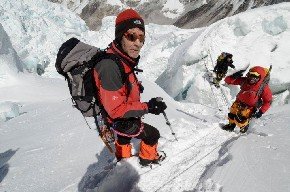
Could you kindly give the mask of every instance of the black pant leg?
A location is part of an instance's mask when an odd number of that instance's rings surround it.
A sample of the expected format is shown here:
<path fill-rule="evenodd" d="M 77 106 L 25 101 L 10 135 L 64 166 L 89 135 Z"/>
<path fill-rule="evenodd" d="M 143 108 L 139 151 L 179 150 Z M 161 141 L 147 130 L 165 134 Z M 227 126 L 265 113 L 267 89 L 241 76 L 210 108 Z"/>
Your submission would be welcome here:
<path fill-rule="evenodd" d="M 117 140 L 118 144 L 123 145 L 125 145 L 130 144 L 131 138 L 130 137 L 122 136 L 117 134 Z"/>

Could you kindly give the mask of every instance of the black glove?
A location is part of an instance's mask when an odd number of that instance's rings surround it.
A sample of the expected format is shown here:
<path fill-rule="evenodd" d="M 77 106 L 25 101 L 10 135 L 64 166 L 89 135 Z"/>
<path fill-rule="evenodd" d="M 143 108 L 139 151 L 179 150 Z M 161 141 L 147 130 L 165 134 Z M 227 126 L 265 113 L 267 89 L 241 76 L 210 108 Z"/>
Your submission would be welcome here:
<path fill-rule="evenodd" d="M 236 79 L 243 76 L 243 73 L 246 71 L 244 70 L 240 70 L 231 75 L 232 77 Z"/>
<path fill-rule="evenodd" d="M 261 117 L 263 114 L 260 110 L 259 111 L 253 114 L 253 117 L 257 119 Z"/>
<path fill-rule="evenodd" d="M 164 111 L 167 107 L 168 106 L 164 103 L 166 102 L 164 102 L 158 98 L 151 98 L 147 104 L 148 106 L 148 112 L 153 114 L 158 115 L 163 112 L 164 112 Z"/>

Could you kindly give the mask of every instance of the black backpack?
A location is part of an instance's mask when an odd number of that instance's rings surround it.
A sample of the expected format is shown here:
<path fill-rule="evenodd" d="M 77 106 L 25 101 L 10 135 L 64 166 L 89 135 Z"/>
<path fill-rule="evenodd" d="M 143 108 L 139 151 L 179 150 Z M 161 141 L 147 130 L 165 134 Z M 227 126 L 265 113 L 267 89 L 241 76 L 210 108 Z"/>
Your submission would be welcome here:
<path fill-rule="evenodd" d="M 119 68 L 121 72 L 123 82 L 127 80 L 125 70 L 120 60 L 116 55 L 106 53 L 105 51 L 93 46 L 86 44 L 75 38 L 71 38 L 61 45 L 57 55 L 55 66 L 58 73 L 64 76 L 68 83 L 68 85 L 72 99 L 73 105 L 86 117 L 93 117 L 101 111 L 102 105 L 99 101 L 97 91 L 98 91 L 94 81 L 93 72 L 94 67 L 103 59 L 111 59 L 115 61 Z"/>

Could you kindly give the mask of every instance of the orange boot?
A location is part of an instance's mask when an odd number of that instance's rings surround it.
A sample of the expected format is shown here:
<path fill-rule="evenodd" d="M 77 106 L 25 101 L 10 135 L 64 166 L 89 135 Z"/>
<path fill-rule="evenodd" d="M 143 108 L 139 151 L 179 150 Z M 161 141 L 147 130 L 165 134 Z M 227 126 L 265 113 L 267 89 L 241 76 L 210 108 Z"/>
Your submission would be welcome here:
<path fill-rule="evenodd" d="M 131 153 L 132 145 L 130 144 L 120 145 L 116 140 L 115 142 L 115 148 L 116 150 L 115 155 L 118 161 L 122 159 L 123 158 L 129 158 L 131 157 Z"/>
<path fill-rule="evenodd" d="M 141 141 L 140 146 L 139 156 L 140 164 L 143 166 L 147 166 L 151 164 L 157 164 L 164 159 L 163 157 L 161 161 L 161 156 L 158 154 L 157 149 L 157 142 L 155 145 L 151 146 L 144 143 L 144 141 Z"/>

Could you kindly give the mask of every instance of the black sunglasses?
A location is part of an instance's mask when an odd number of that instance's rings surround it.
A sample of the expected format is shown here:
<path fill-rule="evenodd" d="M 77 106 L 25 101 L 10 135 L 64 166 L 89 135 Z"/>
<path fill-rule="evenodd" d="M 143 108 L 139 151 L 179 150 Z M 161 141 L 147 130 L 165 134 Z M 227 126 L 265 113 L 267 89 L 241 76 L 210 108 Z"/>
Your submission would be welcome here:
<path fill-rule="evenodd" d="M 124 34 L 124 37 L 128 40 L 132 42 L 135 42 L 138 38 L 140 42 L 143 43 L 145 42 L 145 35 L 138 35 L 134 33 L 125 32 L 127 33 Z"/>

